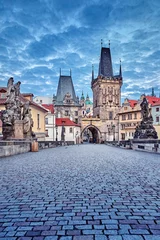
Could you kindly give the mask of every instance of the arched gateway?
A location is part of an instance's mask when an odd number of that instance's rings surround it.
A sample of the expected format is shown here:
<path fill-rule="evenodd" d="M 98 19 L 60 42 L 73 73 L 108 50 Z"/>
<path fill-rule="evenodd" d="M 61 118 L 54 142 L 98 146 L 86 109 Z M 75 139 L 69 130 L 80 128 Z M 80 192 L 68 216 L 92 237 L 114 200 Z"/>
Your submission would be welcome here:
<path fill-rule="evenodd" d="M 101 143 L 101 134 L 100 130 L 95 126 L 93 125 L 89 125 L 87 126 L 82 130 L 81 135 L 81 139 L 84 141 L 92 143 Z"/>

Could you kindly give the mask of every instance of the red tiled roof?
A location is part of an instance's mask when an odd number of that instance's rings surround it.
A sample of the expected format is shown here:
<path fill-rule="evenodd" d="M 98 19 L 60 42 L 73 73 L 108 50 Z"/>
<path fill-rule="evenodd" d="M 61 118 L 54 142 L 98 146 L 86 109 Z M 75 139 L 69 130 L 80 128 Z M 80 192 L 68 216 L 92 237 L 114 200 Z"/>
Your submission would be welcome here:
<path fill-rule="evenodd" d="M 160 106 L 160 100 L 158 101 L 151 106 Z"/>
<path fill-rule="evenodd" d="M 53 104 L 42 104 L 43 107 L 47 109 L 53 114 L 54 113 L 54 109 Z"/>
<path fill-rule="evenodd" d="M 160 98 L 152 96 L 146 96 L 146 98 L 148 101 L 148 103 L 152 105 L 158 101 L 160 101 Z"/>
<path fill-rule="evenodd" d="M 56 125 L 59 126 L 63 126 L 61 125 L 66 126 L 79 126 L 79 125 L 75 123 L 68 118 L 56 118 Z"/>
<path fill-rule="evenodd" d="M 139 101 L 135 100 L 128 100 L 128 101 L 130 105 L 130 107 L 134 108 L 134 107 L 137 103 Z"/>

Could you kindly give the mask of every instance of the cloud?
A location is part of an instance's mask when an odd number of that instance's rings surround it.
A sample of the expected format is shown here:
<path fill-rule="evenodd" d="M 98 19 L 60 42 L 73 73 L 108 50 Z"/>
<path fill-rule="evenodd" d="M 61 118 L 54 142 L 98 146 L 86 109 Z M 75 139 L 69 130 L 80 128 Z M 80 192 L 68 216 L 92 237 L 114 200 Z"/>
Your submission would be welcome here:
<path fill-rule="evenodd" d="M 151 87 L 155 87 L 155 91 L 158 96 L 160 89 L 160 80 L 159 82 L 160 70 L 159 68 L 160 62 L 159 56 L 160 52 L 160 33 L 159 29 L 160 15 L 160 1 L 156 0 L 152 1 L 146 0 L 115 0 L 111 1 L 105 0 L 68 0 L 66 5 L 66 0 L 34 0 L 30 1 L 22 0 L 1 0 L 0 13 L 0 78 L 2 86 L 6 86 L 8 77 L 13 76 L 17 82 L 20 79 L 23 92 L 32 92 L 36 95 L 52 95 L 56 92 L 59 76 L 59 69 L 61 68 L 63 74 L 69 74 L 70 68 L 72 69 L 72 76 L 75 86 L 76 94 L 81 95 L 83 89 L 85 96 L 88 92 L 92 99 L 91 80 L 91 67 L 94 63 L 95 73 L 97 77 L 100 52 L 100 42 L 103 38 L 103 46 L 108 47 L 108 40 L 111 40 L 111 50 L 114 74 L 116 75 L 119 70 L 119 60 L 121 57 L 122 63 L 123 82 L 122 93 L 122 101 L 126 96 L 133 98 L 138 99 L 141 93 L 151 93 Z"/>

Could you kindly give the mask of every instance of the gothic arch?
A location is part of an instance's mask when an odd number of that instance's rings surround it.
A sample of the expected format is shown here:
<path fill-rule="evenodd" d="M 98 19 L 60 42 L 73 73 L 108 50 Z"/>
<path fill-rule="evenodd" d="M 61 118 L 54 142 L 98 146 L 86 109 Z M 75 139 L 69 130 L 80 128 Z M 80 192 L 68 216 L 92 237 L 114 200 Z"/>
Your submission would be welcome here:
<path fill-rule="evenodd" d="M 81 139 L 83 139 L 83 135 L 87 132 L 89 133 L 86 133 L 90 135 L 87 135 L 88 139 L 89 142 L 94 143 L 101 143 L 101 133 L 99 129 L 94 125 L 91 125 L 91 124 L 87 126 L 82 130 L 81 135 Z"/>

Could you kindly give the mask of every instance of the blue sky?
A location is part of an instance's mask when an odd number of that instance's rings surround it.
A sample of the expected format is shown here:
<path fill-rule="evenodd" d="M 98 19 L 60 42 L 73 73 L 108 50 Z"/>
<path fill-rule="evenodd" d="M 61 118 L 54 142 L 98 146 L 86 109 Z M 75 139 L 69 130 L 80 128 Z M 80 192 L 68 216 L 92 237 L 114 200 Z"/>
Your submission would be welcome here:
<path fill-rule="evenodd" d="M 101 39 L 103 39 L 103 46 L 108 48 L 108 40 L 111 40 L 111 50 L 114 74 L 116 75 L 119 70 L 119 60 L 121 57 L 123 76 L 122 100 L 127 97 L 131 99 L 139 98 L 142 93 L 151 94 L 151 87 L 155 87 L 155 93 L 159 97 L 160 87 L 160 0 L 154 0 L 68 0 L 0 0 L 0 86 L 6 86 L 8 78 L 13 75 L 15 82 L 21 81 L 21 92 L 31 92 L 36 96 L 52 95 L 56 93 L 59 76 L 59 69 L 62 68 L 62 75 L 69 75 L 70 67 L 72 70 L 72 76 L 76 92 L 80 97 L 82 90 L 92 98 L 92 91 L 90 86 L 91 78 L 91 68 L 94 63 L 95 75 L 97 77 L 99 60 Z"/>

